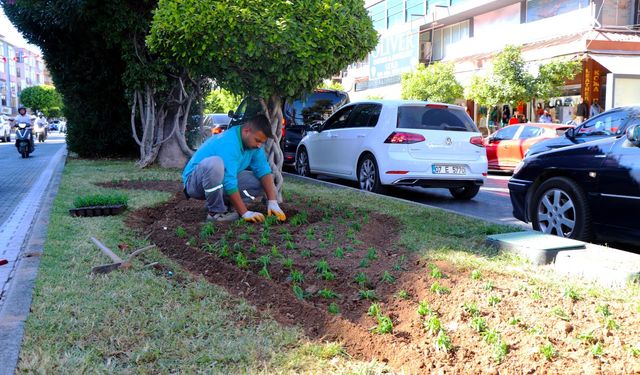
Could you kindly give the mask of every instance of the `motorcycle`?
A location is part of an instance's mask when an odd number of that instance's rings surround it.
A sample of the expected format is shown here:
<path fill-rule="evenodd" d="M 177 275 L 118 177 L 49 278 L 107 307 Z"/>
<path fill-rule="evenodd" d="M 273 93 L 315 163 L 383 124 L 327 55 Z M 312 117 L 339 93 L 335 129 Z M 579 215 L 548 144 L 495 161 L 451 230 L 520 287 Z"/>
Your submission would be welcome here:
<path fill-rule="evenodd" d="M 44 142 L 47 138 L 47 130 L 46 126 L 42 126 L 44 125 L 37 123 L 36 122 L 34 131 L 35 133 L 35 137 L 37 138 L 38 142 Z"/>
<path fill-rule="evenodd" d="M 24 123 L 19 123 L 16 130 L 16 139 L 17 147 L 18 151 L 23 158 L 28 158 L 30 153 L 34 151 L 32 144 L 32 137 L 33 137 L 31 128 L 28 124 Z"/>

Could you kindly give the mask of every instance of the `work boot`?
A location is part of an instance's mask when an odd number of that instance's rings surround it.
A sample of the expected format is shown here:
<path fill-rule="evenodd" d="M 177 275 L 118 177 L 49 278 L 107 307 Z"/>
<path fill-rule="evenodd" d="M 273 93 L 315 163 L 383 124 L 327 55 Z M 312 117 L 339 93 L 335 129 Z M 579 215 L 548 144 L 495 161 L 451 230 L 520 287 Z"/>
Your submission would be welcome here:
<path fill-rule="evenodd" d="M 232 222 L 237 220 L 241 217 L 240 216 L 236 211 L 229 211 L 220 213 L 209 212 L 207 215 L 207 221 L 212 222 Z"/>

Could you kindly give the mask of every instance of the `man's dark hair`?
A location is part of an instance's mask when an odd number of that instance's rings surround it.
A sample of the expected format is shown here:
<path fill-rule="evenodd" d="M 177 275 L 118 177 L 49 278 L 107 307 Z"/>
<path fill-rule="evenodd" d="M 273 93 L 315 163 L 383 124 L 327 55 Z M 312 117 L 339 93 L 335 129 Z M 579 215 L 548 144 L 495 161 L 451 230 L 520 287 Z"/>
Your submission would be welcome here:
<path fill-rule="evenodd" d="M 255 131 L 260 131 L 264 133 L 268 138 L 273 138 L 272 130 L 271 129 L 271 125 L 267 117 L 263 114 L 258 114 L 247 121 L 245 125 L 249 127 Z"/>

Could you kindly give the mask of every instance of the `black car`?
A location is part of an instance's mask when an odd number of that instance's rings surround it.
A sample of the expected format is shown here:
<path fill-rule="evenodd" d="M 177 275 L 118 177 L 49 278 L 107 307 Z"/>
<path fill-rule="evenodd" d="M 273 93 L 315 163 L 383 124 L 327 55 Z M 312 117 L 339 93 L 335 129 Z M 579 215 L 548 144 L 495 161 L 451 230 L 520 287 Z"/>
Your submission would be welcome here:
<path fill-rule="evenodd" d="M 640 126 L 634 125 L 627 129 L 626 135 L 602 139 L 541 153 L 524 159 L 508 183 L 514 216 L 521 221 L 532 223 L 534 229 L 560 236 L 586 241 L 596 239 L 640 245 L 640 221 L 637 216 L 640 211 Z"/>
<path fill-rule="evenodd" d="M 602 113 L 587 120 L 573 129 L 569 129 L 562 136 L 542 141 L 531 146 L 525 156 L 535 155 L 541 152 L 591 141 L 608 137 L 623 135 L 629 126 L 640 124 L 640 106 L 629 106 L 614 108 Z"/>
<path fill-rule="evenodd" d="M 324 121 L 326 119 L 338 109 L 349 102 L 349 98 L 347 93 L 342 91 L 325 89 L 318 89 L 302 98 L 294 100 L 286 100 L 283 106 L 284 127 L 280 145 L 284 155 L 284 164 L 294 165 L 297 146 L 311 124 Z M 241 102 L 236 111 L 229 114 L 232 118 L 229 127 L 242 124 L 255 115 L 263 111 L 258 99 L 247 97 Z"/>

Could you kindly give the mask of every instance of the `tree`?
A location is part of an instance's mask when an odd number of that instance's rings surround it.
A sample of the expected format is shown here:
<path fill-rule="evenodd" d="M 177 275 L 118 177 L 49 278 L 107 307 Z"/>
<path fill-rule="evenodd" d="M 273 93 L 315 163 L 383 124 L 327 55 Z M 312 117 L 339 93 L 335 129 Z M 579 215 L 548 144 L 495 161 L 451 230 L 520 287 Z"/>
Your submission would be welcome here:
<path fill-rule="evenodd" d="M 62 98 L 53 86 L 46 86 L 34 86 L 23 89 L 20 94 L 20 102 L 27 107 L 31 108 L 35 112 L 42 112 L 45 116 L 50 117 L 55 113 L 59 112 L 63 105 L 62 102 Z"/>
<path fill-rule="evenodd" d="M 319 86 L 318 84 L 318 89 L 329 89 L 341 91 L 345 91 L 344 86 L 340 83 L 335 81 L 329 80 L 323 80 L 323 81 Z"/>
<path fill-rule="evenodd" d="M 447 63 L 437 62 L 426 66 L 420 63 L 415 71 L 402 74 L 401 89 L 401 95 L 402 99 L 426 100 L 445 103 L 452 103 L 463 96 L 463 88 L 458 82 L 455 77 L 453 63 Z"/>
<path fill-rule="evenodd" d="M 274 180 L 280 193 L 283 182 L 281 172 L 283 160 L 282 152 L 278 146 L 281 135 L 282 117 L 282 98 L 300 96 L 318 86 L 322 79 L 333 76 L 352 62 L 362 60 L 377 45 L 377 34 L 365 9 L 363 0 L 317 0 L 299 1 L 277 0 L 222 0 L 214 2 L 203 0 L 160 0 L 158 8 L 155 12 L 151 29 L 147 42 L 153 52 L 173 61 L 180 61 L 193 72 L 208 76 L 221 86 L 235 93 L 252 95 L 258 97 L 266 114 L 270 120 L 276 140 L 267 142 L 265 147 L 274 175 Z"/>
<path fill-rule="evenodd" d="M 241 100 L 241 96 L 234 94 L 227 90 L 222 88 L 213 89 L 205 99 L 205 113 L 228 113 L 228 111 L 233 110 L 235 111 Z"/>
<path fill-rule="evenodd" d="M 465 89 L 465 96 L 473 100 L 480 105 L 489 107 L 502 103 L 515 104 L 519 102 L 528 102 L 535 98 L 546 99 L 557 94 L 565 81 L 574 77 L 579 73 L 581 66 L 580 61 L 554 61 L 540 66 L 538 75 L 534 77 L 527 69 L 527 65 L 521 55 L 521 47 L 507 46 L 502 52 L 497 55 L 493 62 L 493 68 L 491 74 L 484 76 L 473 76 L 469 85 Z"/>

